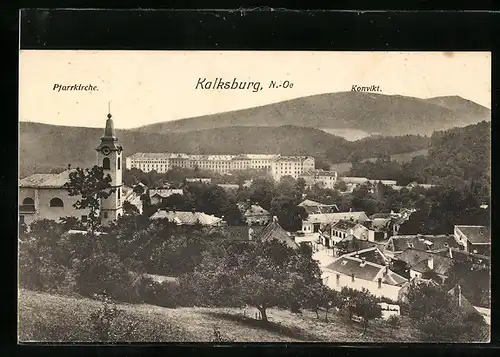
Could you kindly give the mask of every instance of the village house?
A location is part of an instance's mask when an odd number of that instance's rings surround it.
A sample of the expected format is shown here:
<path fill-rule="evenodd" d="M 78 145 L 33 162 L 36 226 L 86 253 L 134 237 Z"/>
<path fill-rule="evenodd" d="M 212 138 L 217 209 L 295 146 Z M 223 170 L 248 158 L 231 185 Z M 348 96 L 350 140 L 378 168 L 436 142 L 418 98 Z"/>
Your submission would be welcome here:
<path fill-rule="evenodd" d="M 303 207 L 309 215 L 310 214 L 332 213 L 338 212 L 339 210 L 336 204 L 325 204 L 317 202 L 312 200 L 306 199 L 297 206 L 302 207 Z"/>
<path fill-rule="evenodd" d="M 164 199 L 170 196 L 175 194 L 179 195 L 183 195 L 184 193 L 182 189 L 151 189 L 150 191 L 149 189 L 149 194 L 152 206 L 153 205 L 154 205 L 162 203 Z"/>
<path fill-rule="evenodd" d="M 361 211 L 362 212 L 346 212 L 326 213 L 310 214 L 306 219 L 302 221 L 302 227 L 301 231 L 306 234 L 318 233 L 323 226 L 327 224 L 334 224 L 341 220 L 349 220 L 353 222 L 359 223 L 363 223 L 369 219 L 365 212 Z"/>
<path fill-rule="evenodd" d="M 238 207 L 244 217 L 245 221 L 248 225 L 266 225 L 271 221 L 272 217 L 270 213 L 259 205 L 246 203 L 238 203 Z"/>
<path fill-rule="evenodd" d="M 485 255 L 490 257 L 491 234 L 489 228 L 483 226 L 461 225 L 455 225 L 454 230 L 454 237 L 456 241 L 464 251 L 471 253 Z"/>
<path fill-rule="evenodd" d="M 372 247 L 367 249 L 357 251 L 343 255 L 330 264 L 323 268 L 323 280 L 327 286 L 335 290 L 340 290 L 344 287 L 360 290 L 364 288 L 377 297 L 387 297 L 396 301 L 400 288 L 409 280 L 390 270 L 387 259 L 381 251 L 376 247 Z"/>
<path fill-rule="evenodd" d="M 211 184 L 212 181 L 211 178 L 187 178 L 185 179 L 186 183 L 198 183 Z"/>
<path fill-rule="evenodd" d="M 436 278 L 439 277 L 440 281 L 438 282 L 442 283 L 447 279 L 448 273 L 453 266 L 454 262 L 452 258 L 433 252 L 410 248 L 409 248 L 394 256 L 392 263 L 393 269 L 403 276 L 404 276 L 410 279 L 417 278 L 428 278 L 432 276 Z"/>
<path fill-rule="evenodd" d="M 196 225 L 198 224 L 204 226 L 215 226 L 224 224 L 222 218 L 217 217 L 200 212 L 174 211 L 159 210 L 149 218 L 153 220 L 158 219 L 166 219 L 170 222 L 176 223 L 178 225 Z"/>
<path fill-rule="evenodd" d="M 459 247 L 452 235 L 396 235 L 391 237 L 390 237 L 387 243 L 385 253 L 391 256 L 398 254 L 409 248 L 424 251 L 429 251 L 434 252 L 449 248 L 450 247 L 455 248 Z"/>
<path fill-rule="evenodd" d="M 326 225 L 320 229 L 320 238 L 321 242 L 325 247 L 330 248 L 340 241 L 348 236 L 352 236 L 354 227 L 358 224 L 349 220 L 340 220 L 335 223 Z"/>
<path fill-rule="evenodd" d="M 141 195 L 137 194 L 132 188 L 125 186 L 123 186 L 122 189 L 124 201 L 129 203 L 137 208 L 137 214 L 142 214 L 143 212 L 143 202 L 141 198 Z"/>
<path fill-rule="evenodd" d="M 328 171 L 317 169 L 302 173 L 299 177 L 304 179 L 305 184 L 306 188 L 311 188 L 317 185 L 319 187 L 325 189 L 334 189 L 337 181 L 337 171 Z"/>

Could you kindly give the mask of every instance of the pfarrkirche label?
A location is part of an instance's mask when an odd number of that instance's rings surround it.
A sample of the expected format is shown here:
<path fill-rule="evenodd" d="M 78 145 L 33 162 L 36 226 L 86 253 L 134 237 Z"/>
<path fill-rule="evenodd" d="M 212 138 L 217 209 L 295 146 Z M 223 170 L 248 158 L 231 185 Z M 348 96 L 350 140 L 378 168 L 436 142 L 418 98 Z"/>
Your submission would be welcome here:
<path fill-rule="evenodd" d="M 99 87 L 90 84 L 86 85 L 80 84 L 66 85 L 58 84 L 54 84 L 53 87 L 53 91 L 58 91 L 56 92 L 65 91 L 97 91 Z"/>
<path fill-rule="evenodd" d="M 227 80 L 223 78 L 219 77 L 209 79 L 199 77 L 196 83 L 195 89 L 212 90 L 250 90 L 253 92 L 257 92 L 263 89 L 261 82 L 257 81 L 244 81 L 240 80 L 236 77 L 231 80 Z"/>

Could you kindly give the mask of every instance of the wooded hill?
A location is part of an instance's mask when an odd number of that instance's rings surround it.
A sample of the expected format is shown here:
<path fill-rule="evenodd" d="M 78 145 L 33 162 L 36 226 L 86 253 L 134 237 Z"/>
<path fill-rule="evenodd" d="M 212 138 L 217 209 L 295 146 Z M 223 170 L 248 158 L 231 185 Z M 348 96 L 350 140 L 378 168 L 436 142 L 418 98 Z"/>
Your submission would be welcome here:
<path fill-rule="evenodd" d="M 392 154 L 410 152 L 428 147 L 429 137 L 410 135 L 398 137 L 371 137 L 352 142 L 317 129 L 291 126 L 280 127 L 232 127 L 177 133 L 162 134 L 124 130 L 117 130 L 117 135 L 123 147 L 125 157 L 137 152 L 179 152 L 195 154 L 200 153 L 226 153 L 230 154 L 247 153 L 280 153 L 284 155 L 313 155 L 319 160 L 334 163 L 348 161 L 353 154 L 360 158 L 369 158 L 381 154 Z M 20 122 L 20 162 L 21 176 L 65 169 L 69 163 L 73 166 L 88 167 L 95 164 L 96 156 L 95 150 L 103 133 L 103 129 L 94 128 L 59 126 L 28 122 Z"/>

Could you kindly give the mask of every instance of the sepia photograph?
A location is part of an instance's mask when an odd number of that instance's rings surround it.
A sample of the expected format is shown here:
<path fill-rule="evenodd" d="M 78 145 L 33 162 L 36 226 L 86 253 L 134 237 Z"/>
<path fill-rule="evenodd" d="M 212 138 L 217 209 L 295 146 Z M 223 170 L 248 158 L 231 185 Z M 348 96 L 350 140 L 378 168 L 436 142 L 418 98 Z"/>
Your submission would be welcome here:
<path fill-rule="evenodd" d="M 228 342 L 407 343 L 489 343 L 491 298 L 491 52 L 188 51 L 20 50 L 19 56 L 18 323 L 18 343 Z"/>

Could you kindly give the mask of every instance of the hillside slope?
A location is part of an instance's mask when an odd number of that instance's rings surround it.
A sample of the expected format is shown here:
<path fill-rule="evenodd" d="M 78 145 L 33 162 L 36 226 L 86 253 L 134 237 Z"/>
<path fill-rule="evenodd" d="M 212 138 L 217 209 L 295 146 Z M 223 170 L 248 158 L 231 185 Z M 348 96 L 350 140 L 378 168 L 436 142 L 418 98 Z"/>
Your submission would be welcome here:
<path fill-rule="evenodd" d="M 146 304 L 134 305 L 127 304 L 117 306 L 124 311 L 127 318 L 131 318 L 139 323 L 136 333 L 126 342 L 210 342 L 213 337 L 214 325 L 218 327 L 223 337 L 239 342 L 405 342 L 418 341 L 419 333 L 409 325 L 408 321 L 403 320 L 403 326 L 390 337 L 390 329 L 384 321 L 372 321 L 365 336 L 361 336 L 363 328 L 361 324 L 345 321 L 342 317 L 329 314 L 329 323 L 316 319 L 313 312 L 306 312 L 302 315 L 293 314 L 284 310 L 270 309 L 268 314 L 271 324 L 263 326 L 261 322 L 252 318 L 256 312 L 250 309 L 246 311 L 247 318 L 242 317 L 243 309 L 223 308 L 182 308 L 170 309 Z M 90 314 L 100 306 L 97 301 L 87 299 L 73 298 L 21 290 L 19 298 L 19 340 L 24 341 L 57 342 L 98 342 L 89 319 Z"/>
<path fill-rule="evenodd" d="M 258 107 L 222 113 L 153 124 L 140 127 L 136 130 L 154 133 L 181 132 L 232 126 L 276 126 L 289 125 L 328 129 L 355 129 L 364 131 L 368 133 L 383 133 L 387 135 L 400 135 L 410 133 L 429 134 L 436 130 L 441 130 L 456 126 L 462 126 L 484 120 L 489 120 L 491 114 L 489 109 L 459 97 L 438 97 L 427 100 L 404 96 L 357 92 L 339 92 L 304 97 Z"/>

